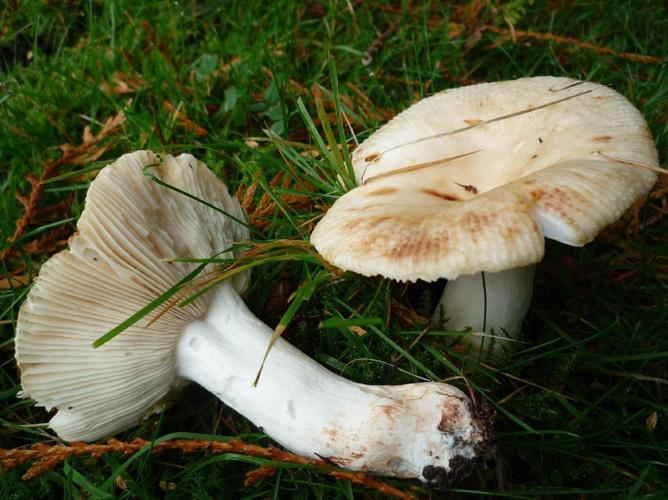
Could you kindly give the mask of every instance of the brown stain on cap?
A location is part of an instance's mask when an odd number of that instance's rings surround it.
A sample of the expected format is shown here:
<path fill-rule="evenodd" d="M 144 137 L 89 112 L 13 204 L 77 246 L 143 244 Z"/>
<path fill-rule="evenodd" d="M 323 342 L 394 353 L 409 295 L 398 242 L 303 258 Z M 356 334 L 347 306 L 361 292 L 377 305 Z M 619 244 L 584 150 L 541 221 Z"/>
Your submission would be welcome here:
<path fill-rule="evenodd" d="M 514 238 L 519 235 L 520 231 L 519 228 L 511 226 L 506 226 L 503 231 L 503 235 L 509 240 Z"/>
<path fill-rule="evenodd" d="M 579 224 L 572 217 L 572 213 L 583 213 L 587 208 L 591 206 L 591 202 L 579 192 L 557 186 L 539 188 L 532 190 L 530 194 L 537 204 L 543 209 L 555 215 L 565 224 L 574 229 L 579 228 Z"/>
<path fill-rule="evenodd" d="M 530 191 L 530 194 L 533 199 L 547 206 L 553 205 L 558 207 L 562 206 L 567 207 L 571 207 L 577 204 L 586 206 L 589 202 L 583 195 L 574 190 L 557 186 L 553 186 L 551 187 L 544 187 Z"/>
<path fill-rule="evenodd" d="M 389 187 L 385 187 L 387 188 L 382 188 L 371 191 L 366 194 L 369 196 L 380 196 L 393 194 L 399 191 L 395 188 Z"/>
<path fill-rule="evenodd" d="M 409 259 L 416 261 L 431 261 L 448 252 L 449 235 L 446 232 L 438 235 L 422 234 L 414 234 L 406 235 L 405 238 L 399 241 L 393 240 L 391 247 L 384 249 L 383 253 L 384 257 L 394 261 Z"/>
<path fill-rule="evenodd" d="M 472 212 L 464 215 L 460 220 L 458 224 L 461 228 L 470 233 L 477 233 L 481 231 L 485 228 L 494 225 L 498 218 L 498 214 L 490 212 L 480 212 L 478 213 Z"/>
<path fill-rule="evenodd" d="M 422 192 L 429 195 L 434 196 L 447 201 L 461 201 L 461 199 L 449 194 L 443 193 L 440 192 L 432 189 L 424 188 L 420 190 Z"/>
<path fill-rule="evenodd" d="M 394 217 L 387 215 L 382 215 L 370 216 L 366 217 L 362 215 L 356 215 L 348 221 L 342 226 L 346 229 L 351 230 L 367 230 L 373 228 L 378 225 L 382 224 L 393 219 Z"/>

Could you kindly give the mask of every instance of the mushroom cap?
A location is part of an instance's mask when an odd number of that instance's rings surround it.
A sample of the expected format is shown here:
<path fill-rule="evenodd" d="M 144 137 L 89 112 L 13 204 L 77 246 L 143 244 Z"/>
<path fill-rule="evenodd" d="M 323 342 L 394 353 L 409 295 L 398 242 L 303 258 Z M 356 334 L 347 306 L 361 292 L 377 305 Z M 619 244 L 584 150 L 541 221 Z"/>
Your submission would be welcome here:
<path fill-rule="evenodd" d="M 78 232 L 69 239 L 69 248 L 53 256 L 42 267 L 20 310 L 16 330 L 16 359 L 21 373 L 22 397 L 31 397 L 42 407 L 59 409 L 49 424 L 64 440 L 90 440 L 110 435 L 138 422 L 145 414 L 158 409 L 170 390 L 179 384 L 175 367 L 177 342 L 185 326 L 206 313 L 209 298 L 206 294 L 184 307 L 162 307 L 99 348 L 91 347 L 95 340 L 162 294 L 195 268 L 197 264 L 165 261 L 177 257 L 208 258 L 230 248 L 234 242 L 249 238 L 247 228 L 202 203 L 152 181 L 143 171 L 147 167 L 165 182 L 215 206 L 243 221 L 244 216 L 237 200 L 231 196 L 223 183 L 203 164 L 190 155 L 160 157 L 149 151 L 139 151 L 126 155 L 102 169 L 88 191 L 84 210 L 78 222 Z M 198 276 L 210 276 L 214 269 L 210 264 Z M 234 286 L 243 287 L 247 277 L 242 277 Z"/>
<path fill-rule="evenodd" d="M 543 258 L 545 237 L 578 247 L 592 240 L 602 228 L 618 219 L 632 203 L 648 192 L 656 180 L 656 174 L 643 166 L 658 166 L 658 157 L 648 126 L 638 110 L 622 96 L 604 85 L 558 77 L 535 77 L 456 88 L 425 98 L 396 116 L 361 144 L 351 156 L 359 186 L 339 198 L 316 226 L 310 240 L 323 257 L 336 266 L 368 276 L 378 274 L 403 281 L 450 279 L 483 271 L 497 272 L 534 263 Z"/>

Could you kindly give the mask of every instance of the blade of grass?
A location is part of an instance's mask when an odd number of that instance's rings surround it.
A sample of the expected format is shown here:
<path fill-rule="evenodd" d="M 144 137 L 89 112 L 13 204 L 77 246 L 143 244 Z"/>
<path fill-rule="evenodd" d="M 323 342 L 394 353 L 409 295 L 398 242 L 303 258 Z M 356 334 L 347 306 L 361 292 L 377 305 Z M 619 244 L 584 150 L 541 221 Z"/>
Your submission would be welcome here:
<path fill-rule="evenodd" d="M 295 316 L 304 301 L 308 301 L 311 297 L 319 285 L 331 279 L 331 274 L 327 271 L 321 270 L 311 277 L 309 276 L 296 292 L 291 296 L 291 303 L 281 318 L 273 333 L 255 379 L 253 385 L 256 386 L 260 378 L 266 360 L 272 348 Z"/>
<path fill-rule="evenodd" d="M 149 164 L 144 167 L 143 173 L 153 181 L 158 184 L 196 201 L 222 214 L 241 225 L 248 228 L 253 232 L 257 232 L 257 230 L 251 226 L 244 220 L 237 217 L 217 206 L 191 194 L 164 181 L 157 176 L 149 172 L 149 169 L 154 168 L 160 164 Z"/>
<path fill-rule="evenodd" d="M 135 324 L 149 314 L 155 310 L 181 290 L 184 286 L 196 277 L 208 264 L 203 263 L 190 272 L 181 280 L 139 310 L 124 321 L 101 336 L 92 343 L 93 347 L 97 348 L 108 342 L 131 326 Z"/>

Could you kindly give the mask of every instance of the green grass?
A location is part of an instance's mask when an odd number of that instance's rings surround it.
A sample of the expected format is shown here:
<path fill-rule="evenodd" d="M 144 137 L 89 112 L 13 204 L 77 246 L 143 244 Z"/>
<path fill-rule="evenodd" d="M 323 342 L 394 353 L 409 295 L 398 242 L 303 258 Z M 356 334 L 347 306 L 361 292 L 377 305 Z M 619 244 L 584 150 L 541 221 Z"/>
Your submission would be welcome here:
<path fill-rule="evenodd" d="M 448 22 L 466 19 L 465 2 L 450 6 L 438 3 L 368 4 L 344 1 L 303 4 L 292 2 L 50 2 L 8 2 L 0 13 L 0 252 L 24 211 L 14 193 L 29 193 L 28 174 L 40 175 L 43 162 L 59 158 L 59 144 L 80 145 L 85 125 L 95 134 L 105 120 L 123 110 L 127 118 L 122 130 L 108 138 L 109 149 L 95 162 L 62 166 L 44 191 L 40 207 L 71 200 L 69 207 L 33 219 L 14 256 L 0 265 L 4 277 L 11 272 L 32 277 L 50 254 L 62 248 L 81 210 L 90 175 L 66 173 L 97 169 L 121 154 L 143 147 L 165 152 L 190 152 L 207 163 L 232 189 L 258 181 L 256 201 L 268 190 L 271 179 L 282 170 L 293 180 L 289 186 L 270 188 L 272 197 L 305 192 L 304 181 L 313 187 L 311 208 L 293 208 L 282 202 L 254 237 L 259 242 L 285 238 L 306 240 L 322 206 L 329 204 L 346 188 L 337 185 L 335 171 L 345 175 L 345 156 L 328 152 L 326 143 L 353 139 L 346 118 L 359 141 L 407 105 L 430 93 L 466 83 L 547 74 L 589 79 L 610 85 L 628 97 L 646 116 L 665 166 L 668 137 L 668 64 L 635 62 L 569 45 L 521 39 L 516 43 L 470 25 L 462 32 Z M 639 212 L 639 225 L 627 219 L 597 241 L 579 249 L 548 242 L 545 260 L 538 266 L 534 301 L 524 326 L 528 346 L 498 367 L 481 366 L 449 349 L 438 332 L 429 332 L 415 341 L 424 328 L 409 321 L 408 309 L 428 317 L 442 283 L 408 285 L 348 274 L 321 283 L 297 311 L 289 309 L 288 296 L 307 280 L 317 280 L 322 264 L 301 250 L 285 251 L 289 258 L 267 257 L 267 264 L 256 266 L 247 300 L 253 311 L 270 324 L 287 323 L 283 336 L 330 369 L 363 383 L 400 383 L 465 375 L 495 407 L 499 455 L 496 470 L 485 470 L 453 492 L 464 498 L 505 494 L 512 498 L 561 497 L 668 498 L 668 343 L 666 197 L 651 199 Z M 170 453 L 73 459 L 28 483 L 19 479 L 26 466 L 0 476 L 0 498 L 81 497 L 349 498 L 375 495 L 311 469 L 279 466 L 279 473 L 245 489 L 242 475 L 264 461 L 232 455 Z M 652 1 L 514 1 L 504 10 L 484 1 L 477 22 L 508 28 L 504 15 L 516 28 L 573 37 L 621 51 L 665 57 L 668 53 L 668 8 Z M 13 323 L 27 288 L 0 289 L 0 423 L 0 446 L 7 448 L 54 440 L 44 426 L 48 413 L 17 397 L 19 379 L 13 357 Z M 191 385 L 179 403 L 118 438 L 156 438 L 174 432 L 243 437 L 248 441 L 271 445 L 271 441 L 205 391 Z M 54 244 L 31 253 L 26 245 L 40 236 L 53 235 Z M 391 484 L 438 498 L 447 494 L 427 491 L 415 483 L 392 480 Z M 115 78 L 137 88 L 123 95 L 107 90 Z M 208 132 L 204 135 L 178 121 L 174 109 Z M 385 33 L 368 66 L 362 63 L 366 50 Z M 368 332 L 362 338 L 350 332 L 349 325 L 361 325 Z M 646 419 L 656 411 L 657 427 L 649 431 Z M 321 125 L 324 117 L 333 117 L 331 131 Z M 299 153 L 320 150 L 317 160 Z"/>

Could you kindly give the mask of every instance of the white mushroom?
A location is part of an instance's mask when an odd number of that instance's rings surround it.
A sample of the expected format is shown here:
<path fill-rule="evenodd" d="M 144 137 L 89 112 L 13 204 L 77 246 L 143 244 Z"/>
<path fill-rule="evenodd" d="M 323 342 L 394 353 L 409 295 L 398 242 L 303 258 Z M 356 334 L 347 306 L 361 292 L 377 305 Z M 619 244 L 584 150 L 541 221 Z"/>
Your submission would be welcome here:
<path fill-rule="evenodd" d="M 446 327 L 460 331 L 470 326 L 474 332 L 469 340 L 477 349 L 485 339 L 485 354 L 499 354 L 508 339 L 517 339 L 532 295 L 534 264 L 543 258 L 545 237 L 578 247 L 592 240 L 602 228 L 618 219 L 632 203 L 647 193 L 657 178 L 650 168 L 657 166 L 658 157 L 645 119 L 624 97 L 603 85 L 556 77 L 536 77 L 451 89 L 421 100 L 387 123 L 360 145 L 351 158 L 360 186 L 341 196 L 315 228 L 311 240 L 323 257 L 338 267 L 365 275 L 381 275 L 403 281 L 449 279 L 434 320 L 444 317 Z"/>
<path fill-rule="evenodd" d="M 253 384 L 273 332 L 247 309 L 236 289 L 244 283 L 227 282 L 183 307 L 162 307 L 97 349 L 91 347 L 94 341 L 194 271 L 197 264 L 171 261 L 176 257 L 207 258 L 229 250 L 235 241 L 249 238 L 247 230 L 236 221 L 244 218 L 240 205 L 206 166 L 189 155 L 159 157 L 146 150 L 127 155 L 102 170 L 90 187 L 76 235 L 71 238 L 68 248 L 44 264 L 20 311 L 16 335 L 16 359 L 21 372 L 22 396 L 34 398 L 39 405 L 59 410 L 48 424 L 66 441 L 99 439 L 132 426 L 148 413 L 160 409 L 170 389 L 191 380 L 203 386 L 291 451 L 313 458 L 322 457 L 349 468 L 434 482 L 443 481 L 463 466 L 474 464 L 486 445 L 485 423 L 474 416 L 469 399 L 459 389 L 440 383 L 423 383 L 398 386 L 371 386 L 354 383 L 333 374 L 281 339 L 271 350 L 258 385 Z M 182 193 L 159 184 L 142 173 L 146 169 Z M 210 264 L 201 273 L 211 278 L 216 268 Z M 187 196 L 182 191 L 206 202 L 209 206 Z"/>

